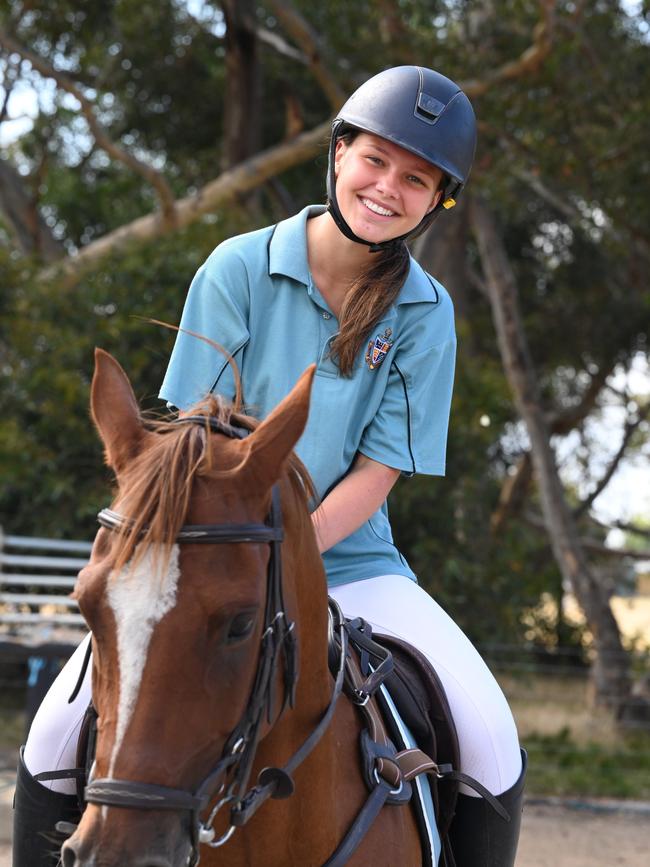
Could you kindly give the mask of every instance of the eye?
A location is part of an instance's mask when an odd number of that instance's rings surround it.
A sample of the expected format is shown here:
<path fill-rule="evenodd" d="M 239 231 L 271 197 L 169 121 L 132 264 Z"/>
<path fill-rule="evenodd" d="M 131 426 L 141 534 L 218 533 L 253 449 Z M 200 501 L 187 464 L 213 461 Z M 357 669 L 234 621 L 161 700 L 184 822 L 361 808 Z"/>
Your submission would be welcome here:
<path fill-rule="evenodd" d="M 382 159 L 378 157 L 373 155 L 367 155 L 367 159 L 372 163 L 376 165 L 381 165 L 383 164 Z"/>
<path fill-rule="evenodd" d="M 254 613 L 250 612 L 244 612 L 235 616 L 231 621 L 228 630 L 226 641 L 232 643 L 243 640 L 249 637 L 253 630 L 256 618 Z"/>
<path fill-rule="evenodd" d="M 409 181 L 417 185 L 426 186 L 425 182 L 421 178 L 417 176 L 412 175 L 408 177 Z"/>

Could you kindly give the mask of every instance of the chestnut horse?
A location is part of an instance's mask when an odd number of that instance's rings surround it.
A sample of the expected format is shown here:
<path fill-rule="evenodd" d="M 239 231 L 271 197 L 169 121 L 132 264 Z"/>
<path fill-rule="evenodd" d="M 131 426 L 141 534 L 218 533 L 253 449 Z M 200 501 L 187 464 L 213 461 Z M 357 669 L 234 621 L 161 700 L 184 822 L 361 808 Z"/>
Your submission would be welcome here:
<path fill-rule="evenodd" d="M 181 867 L 198 862 L 235 867 L 316 867 L 327 863 L 368 798 L 359 761 L 360 714 L 345 696 L 333 703 L 334 681 L 328 666 L 328 613 L 326 580 L 308 510 L 309 479 L 291 452 L 306 425 L 313 369 L 308 370 L 274 412 L 259 426 L 210 397 L 179 422 L 144 423 L 126 374 L 110 355 L 97 349 L 91 400 L 92 415 L 118 483 L 114 505 L 104 512 L 88 566 L 80 572 L 75 595 L 92 631 L 92 698 L 99 716 L 95 762 L 87 792 L 89 801 L 78 827 L 62 849 L 63 867 Z M 422 864 L 418 831 L 410 807 L 385 806 L 347 864 L 390 867 Z M 256 785 L 275 794 L 232 832 L 232 810 L 242 808 L 233 777 L 240 787 Z M 300 650 L 299 679 L 293 693 L 294 642 Z M 286 767 L 298 753 L 291 775 L 275 770 L 259 777 L 261 769 Z M 280 646 L 275 656 L 267 656 L 267 640 Z M 202 845 L 225 838 L 219 849 Z M 240 439 L 240 427 L 256 428 Z M 212 821 L 211 807 L 223 806 Z"/>

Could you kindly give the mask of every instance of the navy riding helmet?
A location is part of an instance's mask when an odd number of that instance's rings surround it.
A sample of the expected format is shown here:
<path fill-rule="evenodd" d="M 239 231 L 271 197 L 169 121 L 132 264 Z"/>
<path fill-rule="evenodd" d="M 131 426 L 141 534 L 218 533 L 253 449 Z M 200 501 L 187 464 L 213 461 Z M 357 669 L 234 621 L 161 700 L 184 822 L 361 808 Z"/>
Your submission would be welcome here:
<path fill-rule="evenodd" d="M 413 66 L 401 66 L 386 70 L 374 76 L 357 89 L 342 107 L 332 125 L 327 183 L 328 209 L 341 232 L 351 240 L 369 246 L 372 251 L 378 251 L 419 234 L 436 218 L 442 208 L 452 208 L 468 179 L 476 148 L 476 119 L 469 99 L 452 80 L 430 69 Z M 443 195 L 437 206 L 408 234 L 376 244 L 358 237 L 343 218 L 336 197 L 335 152 L 337 141 L 350 129 L 372 133 L 408 150 L 442 170 L 445 177 Z"/>

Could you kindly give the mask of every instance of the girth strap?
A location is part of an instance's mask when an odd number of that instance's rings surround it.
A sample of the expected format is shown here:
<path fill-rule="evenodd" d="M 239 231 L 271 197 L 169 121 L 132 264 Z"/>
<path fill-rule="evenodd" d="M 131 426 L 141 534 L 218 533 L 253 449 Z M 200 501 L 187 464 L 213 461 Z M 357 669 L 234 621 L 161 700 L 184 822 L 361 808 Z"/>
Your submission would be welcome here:
<path fill-rule="evenodd" d="M 361 842 L 386 802 L 391 792 L 391 787 L 386 781 L 380 780 L 373 790 L 355 819 L 352 825 L 331 857 L 324 863 L 323 867 L 342 867 L 347 864 L 350 858 Z"/>

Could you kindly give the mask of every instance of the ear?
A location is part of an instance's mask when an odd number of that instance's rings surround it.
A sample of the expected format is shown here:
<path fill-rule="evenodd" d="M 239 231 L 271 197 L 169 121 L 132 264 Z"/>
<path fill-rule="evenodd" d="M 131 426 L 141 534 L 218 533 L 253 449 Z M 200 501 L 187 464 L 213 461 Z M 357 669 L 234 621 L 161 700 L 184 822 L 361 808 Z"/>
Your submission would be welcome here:
<path fill-rule="evenodd" d="M 336 143 L 335 152 L 335 175 L 338 176 L 338 172 L 341 158 L 347 149 L 348 145 L 344 140 L 339 138 Z"/>
<path fill-rule="evenodd" d="M 117 473 L 138 453 L 145 434 L 135 396 L 127 376 L 117 361 L 108 352 L 95 348 L 95 370 L 92 382 L 90 405 L 91 415 L 105 448 L 106 461 Z"/>
<path fill-rule="evenodd" d="M 279 479 L 285 463 L 304 430 L 308 417 L 311 389 L 316 365 L 311 365 L 302 375 L 292 390 L 246 440 L 249 452 L 246 464 L 268 489 Z"/>
<path fill-rule="evenodd" d="M 431 206 L 427 210 L 427 214 L 431 213 L 436 207 L 440 201 L 444 191 L 440 189 L 435 192 Z"/>

